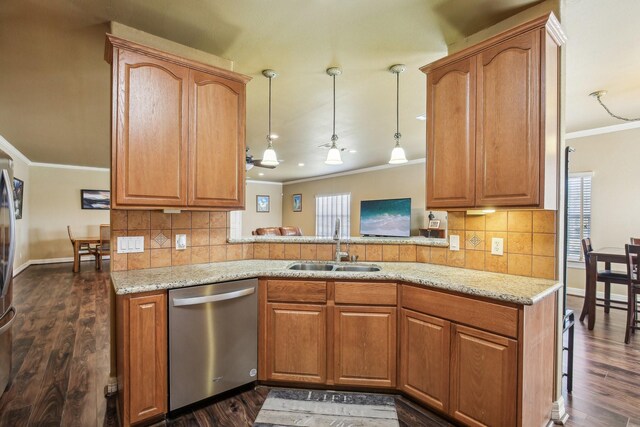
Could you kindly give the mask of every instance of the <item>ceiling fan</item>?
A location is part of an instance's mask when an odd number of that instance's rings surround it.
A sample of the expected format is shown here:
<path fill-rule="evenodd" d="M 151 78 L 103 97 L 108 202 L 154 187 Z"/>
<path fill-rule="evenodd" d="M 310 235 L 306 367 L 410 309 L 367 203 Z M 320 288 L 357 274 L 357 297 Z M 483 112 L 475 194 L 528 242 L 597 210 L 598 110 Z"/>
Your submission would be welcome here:
<path fill-rule="evenodd" d="M 249 153 L 250 148 L 248 146 L 246 149 L 246 171 L 248 171 L 254 167 L 254 166 L 259 167 L 271 169 L 275 169 L 276 166 L 272 165 L 263 165 L 262 163 L 262 159 L 253 159 L 253 155 Z"/>

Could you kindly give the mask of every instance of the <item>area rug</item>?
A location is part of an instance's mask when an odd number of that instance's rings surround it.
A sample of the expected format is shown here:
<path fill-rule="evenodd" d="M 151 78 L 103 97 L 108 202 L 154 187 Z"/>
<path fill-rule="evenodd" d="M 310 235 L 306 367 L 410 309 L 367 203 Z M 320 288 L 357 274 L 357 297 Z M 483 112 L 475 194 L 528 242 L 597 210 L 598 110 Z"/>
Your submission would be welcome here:
<path fill-rule="evenodd" d="M 254 423 L 254 427 L 298 426 L 313 427 L 399 427 L 394 398 L 390 396 L 375 394 L 353 393 L 306 390 L 280 389 L 271 389 Z"/>

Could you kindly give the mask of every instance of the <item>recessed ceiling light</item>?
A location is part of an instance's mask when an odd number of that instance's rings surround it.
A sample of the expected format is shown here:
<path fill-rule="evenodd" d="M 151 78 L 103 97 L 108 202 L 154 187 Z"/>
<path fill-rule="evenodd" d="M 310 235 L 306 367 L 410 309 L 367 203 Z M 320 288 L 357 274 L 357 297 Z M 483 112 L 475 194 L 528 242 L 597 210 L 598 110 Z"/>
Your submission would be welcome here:
<path fill-rule="evenodd" d="M 271 137 L 273 139 L 277 139 L 280 137 L 276 134 L 273 134 L 272 132 Z"/>
<path fill-rule="evenodd" d="M 351 149 L 350 148 L 349 153 L 357 153 L 357 150 L 353 149 Z"/>
<path fill-rule="evenodd" d="M 422 121 L 426 121 L 426 113 L 419 115 L 415 118 Z"/>
<path fill-rule="evenodd" d="M 264 173 L 261 172 L 257 175 L 261 176 L 264 176 Z"/>
<path fill-rule="evenodd" d="M 306 165 L 305 164 L 301 162 L 302 163 L 298 163 L 298 166 L 302 167 L 302 166 Z"/>

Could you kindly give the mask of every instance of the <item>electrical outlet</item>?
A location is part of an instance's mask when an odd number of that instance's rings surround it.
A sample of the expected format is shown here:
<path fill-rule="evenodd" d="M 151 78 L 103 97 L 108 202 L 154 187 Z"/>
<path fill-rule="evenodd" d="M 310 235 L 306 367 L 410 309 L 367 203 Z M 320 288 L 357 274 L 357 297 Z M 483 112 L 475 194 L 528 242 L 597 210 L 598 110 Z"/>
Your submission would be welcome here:
<path fill-rule="evenodd" d="M 504 239 L 502 238 L 494 238 L 496 237 L 492 238 L 491 247 L 491 254 L 493 255 L 497 255 L 501 256 L 504 254 L 503 249 L 503 243 Z"/>
<path fill-rule="evenodd" d="M 186 238 L 186 234 L 176 234 L 176 238 L 175 245 L 176 250 L 185 250 L 187 246 Z"/>
<path fill-rule="evenodd" d="M 449 238 L 450 242 L 449 243 L 449 249 L 452 251 L 459 251 L 460 249 L 460 237 L 457 235 L 450 235 Z"/>

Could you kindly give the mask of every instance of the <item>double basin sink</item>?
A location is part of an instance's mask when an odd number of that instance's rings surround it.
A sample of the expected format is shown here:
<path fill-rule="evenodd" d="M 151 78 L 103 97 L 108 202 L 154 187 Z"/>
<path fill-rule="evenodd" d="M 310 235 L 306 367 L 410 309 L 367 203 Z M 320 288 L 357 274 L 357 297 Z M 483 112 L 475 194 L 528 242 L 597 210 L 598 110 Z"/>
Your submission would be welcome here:
<path fill-rule="evenodd" d="M 291 265 L 287 268 L 291 270 L 312 271 L 324 271 L 347 272 L 376 272 L 381 270 L 380 266 L 357 264 L 342 264 L 320 263 L 313 263 L 299 262 Z"/>

